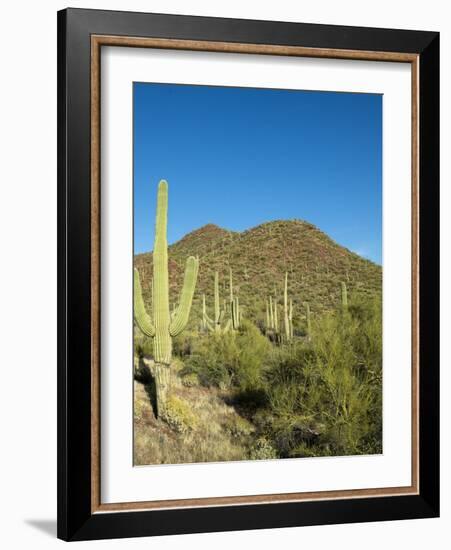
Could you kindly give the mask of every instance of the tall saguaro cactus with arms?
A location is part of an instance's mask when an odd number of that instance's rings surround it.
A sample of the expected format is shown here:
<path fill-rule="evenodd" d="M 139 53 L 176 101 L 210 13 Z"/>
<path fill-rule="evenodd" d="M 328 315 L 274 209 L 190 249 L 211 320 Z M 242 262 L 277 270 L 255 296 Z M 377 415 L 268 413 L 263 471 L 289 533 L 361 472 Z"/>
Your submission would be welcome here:
<path fill-rule="evenodd" d="M 184 330 L 188 321 L 198 273 L 198 259 L 191 257 L 187 259 L 183 286 L 178 306 L 171 318 L 169 300 L 167 226 L 168 186 L 167 181 L 161 180 L 158 187 L 157 207 L 153 259 L 153 298 L 152 305 L 153 313 L 152 317 L 147 313 L 142 296 L 141 285 L 138 271 L 134 269 L 134 318 L 137 325 L 146 336 L 153 338 L 154 344 L 154 376 L 156 388 L 157 406 L 157 415 L 161 418 L 165 419 L 167 408 L 167 396 L 170 383 L 170 365 L 172 357 L 172 339 Z"/>
<path fill-rule="evenodd" d="M 219 285 L 219 275 L 216 270 L 214 277 L 214 316 L 212 320 L 207 313 L 206 308 L 205 295 L 203 295 L 203 313 L 202 322 L 204 329 L 213 333 L 222 334 L 228 332 L 231 326 L 231 319 L 228 320 L 227 323 L 223 324 L 225 309 L 221 310 L 220 306 Z"/>

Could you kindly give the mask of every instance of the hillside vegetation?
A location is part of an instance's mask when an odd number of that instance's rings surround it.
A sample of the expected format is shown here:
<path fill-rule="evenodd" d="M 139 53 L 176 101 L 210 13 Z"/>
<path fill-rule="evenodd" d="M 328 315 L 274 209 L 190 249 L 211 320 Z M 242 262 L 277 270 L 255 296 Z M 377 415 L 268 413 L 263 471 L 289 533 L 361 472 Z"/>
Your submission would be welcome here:
<path fill-rule="evenodd" d="M 238 295 L 246 317 L 256 322 L 263 322 L 266 314 L 266 301 L 269 295 L 277 298 L 280 304 L 283 297 L 284 275 L 288 271 L 288 293 L 293 302 L 293 320 L 295 328 L 300 328 L 304 316 L 303 303 L 308 302 L 313 315 L 334 309 L 340 299 L 340 283 L 345 281 L 350 295 L 357 297 L 369 297 L 381 295 L 382 271 L 381 267 L 361 257 L 336 243 L 313 225 L 299 220 L 269 222 L 240 233 L 228 231 L 212 224 L 207 225 L 190 233 L 169 248 L 170 294 L 173 300 L 178 297 L 182 283 L 186 258 L 191 255 L 199 257 L 200 262 L 198 279 L 190 319 L 191 328 L 197 327 L 202 315 L 202 294 L 206 294 L 207 306 L 212 307 L 214 272 L 219 272 L 221 298 L 228 299 L 229 285 L 229 267 L 233 270 L 234 295 Z M 141 274 L 144 300 L 149 304 L 151 297 L 150 287 L 152 276 L 152 252 L 135 256 L 134 264 Z"/>
<path fill-rule="evenodd" d="M 169 297 L 175 301 L 179 296 L 186 258 L 191 255 L 199 257 L 199 272 L 189 324 L 183 333 L 173 339 L 170 395 L 165 420 L 157 419 L 155 412 L 155 380 L 153 376 L 153 341 L 135 328 L 134 464 L 154 464 L 372 454 L 382 452 L 382 373 L 381 268 L 340 246 L 310 223 L 294 220 L 270 222 L 240 233 L 227 231 L 211 224 L 190 233 L 169 248 Z M 238 297 L 243 319 L 238 328 L 229 330 L 209 331 L 202 323 L 202 294 L 206 295 L 207 311 L 213 316 L 215 271 L 219 273 L 219 290 L 226 317 L 230 317 L 229 296 L 229 272 L 232 268 L 234 297 Z M 270 294 L 279 305 L 283 303 L 286 272 L 289 299 L 293 301 L 292 337 L 275 341 L 266 323 L 266 304 Z M 141 277 L 144 301 L 149 311 L 151 300 L 152 253 L 136 255 L 134 263 Z M 306 303 L 310 305 L 311 315 L 308 325 Z M 343 282 L 347 292 L 346 300 L 341 296 Z"/>

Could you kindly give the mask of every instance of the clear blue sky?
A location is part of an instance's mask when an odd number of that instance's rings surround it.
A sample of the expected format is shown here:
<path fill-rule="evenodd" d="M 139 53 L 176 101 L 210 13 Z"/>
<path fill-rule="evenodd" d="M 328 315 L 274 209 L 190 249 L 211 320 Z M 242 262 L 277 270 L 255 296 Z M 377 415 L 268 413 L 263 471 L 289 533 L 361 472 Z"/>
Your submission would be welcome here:
<path fill-rule="evenodd" d="M 168 239 L 171 244 L 189 232 L 209 222 L 231 230 L 241 231 L 271 220 L 299 218 L 313 223 L 340 244 L 380 264 L 382 259 L 382 95 L 362 94 L 138 83 L 134 84 L 134 253 L 153 250 L 156 191 L 158 181 L 165 178 L 169 184 L 169 216 Z"/>

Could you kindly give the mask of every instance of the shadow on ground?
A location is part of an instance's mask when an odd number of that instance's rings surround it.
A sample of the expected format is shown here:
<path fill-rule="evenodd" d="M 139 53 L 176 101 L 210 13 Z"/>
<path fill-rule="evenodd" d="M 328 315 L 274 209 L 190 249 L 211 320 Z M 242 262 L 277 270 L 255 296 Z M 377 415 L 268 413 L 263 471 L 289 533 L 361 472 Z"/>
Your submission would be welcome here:
<path fill-rule="evenodd" d="M 26 524 L 31 526 L 44 533 L 45 534 L 56 538 L 57 534 L 57 523 L 56 519 L 28 519 L 24 521 Z"/>

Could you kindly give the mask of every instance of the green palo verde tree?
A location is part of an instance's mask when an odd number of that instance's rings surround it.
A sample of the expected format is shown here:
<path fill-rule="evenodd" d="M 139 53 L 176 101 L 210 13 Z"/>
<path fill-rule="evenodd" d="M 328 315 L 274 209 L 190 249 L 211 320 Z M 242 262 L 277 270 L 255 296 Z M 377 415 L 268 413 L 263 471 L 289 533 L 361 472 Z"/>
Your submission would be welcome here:
<path fill-rule="evenodd" d="M 192 301 L 197 279 L 199 260 L 191 256 L 187 259 L 183 286 L 177 308 L 171 317 L 169 302 L 168 260 L 167 227 L 168 185 L 166 181 L 160 180 L 158 188 L 156 220 L 153 256 L 153 275 L 152 286 L 153 296 L 152 305 L 153 313 L 152 318 L 146 310 L 142 295 L 140 280 L 138 271 L 134 269 L 134 318 L 137 325 L 146 336 L 153 338 L 154 362 L 153 372 L 156 386 L 157 414 L 159 418 L 165 419 L 167 411 L 167 399 L 170 382 L 170 367 L 172 356 L 172 339 L 184 330 L 188 322 Z"/>

